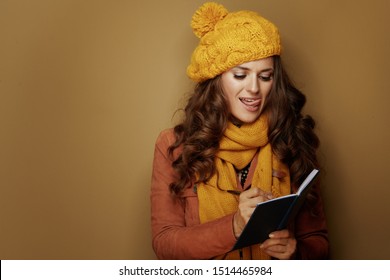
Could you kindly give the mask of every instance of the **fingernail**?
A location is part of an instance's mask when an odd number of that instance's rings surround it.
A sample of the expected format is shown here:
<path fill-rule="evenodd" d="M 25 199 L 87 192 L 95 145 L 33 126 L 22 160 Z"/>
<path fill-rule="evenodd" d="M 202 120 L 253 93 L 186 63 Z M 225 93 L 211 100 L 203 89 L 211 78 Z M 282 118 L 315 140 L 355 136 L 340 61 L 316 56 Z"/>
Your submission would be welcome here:
<path fill-rule="evenodd" d="M 269 234 L 269 237 L 272 238 L 274 237 L 274 234 L 270 233 L 272 234 Z"/>

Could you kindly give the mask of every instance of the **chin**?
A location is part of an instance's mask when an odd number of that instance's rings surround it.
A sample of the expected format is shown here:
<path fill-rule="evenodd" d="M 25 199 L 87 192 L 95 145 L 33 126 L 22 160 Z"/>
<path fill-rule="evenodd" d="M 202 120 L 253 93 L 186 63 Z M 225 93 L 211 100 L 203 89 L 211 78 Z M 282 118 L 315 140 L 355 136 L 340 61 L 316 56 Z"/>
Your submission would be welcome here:
<path fill-rule="evenodd" d="M 252 123 L 256 121 L 260 116 L 260 114 L 252 114 L 248 115 L 245 115 L 238 119 L 242 122 L 245 123 Z"/>

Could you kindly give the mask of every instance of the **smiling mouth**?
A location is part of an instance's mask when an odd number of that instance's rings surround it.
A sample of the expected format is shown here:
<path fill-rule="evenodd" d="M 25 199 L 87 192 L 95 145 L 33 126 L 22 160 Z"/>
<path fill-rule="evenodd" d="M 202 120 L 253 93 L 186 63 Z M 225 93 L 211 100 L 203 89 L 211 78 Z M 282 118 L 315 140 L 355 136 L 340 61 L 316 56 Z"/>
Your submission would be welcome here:
<path fill-rule="evenodd" d="M 240 97 L 239 99 L 244 105 L 252 107 L 258 107 L 260 105 L 261 101 L 261 99 L 259 98 L 248 98 Z"/>

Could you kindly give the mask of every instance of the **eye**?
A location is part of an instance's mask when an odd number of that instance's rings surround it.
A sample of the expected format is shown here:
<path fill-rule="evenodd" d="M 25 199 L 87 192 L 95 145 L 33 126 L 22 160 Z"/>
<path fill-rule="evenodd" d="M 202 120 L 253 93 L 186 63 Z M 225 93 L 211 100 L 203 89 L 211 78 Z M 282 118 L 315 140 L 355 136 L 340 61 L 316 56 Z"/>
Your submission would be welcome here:
<path fill-rule="evenodd" d="M 268 74 L 266 75 L 262 74 L 264 75 L 259 75 L 259 79 L 266 82 L 271 81 L 273 78 L 273 74 Z"/>
<path fill-rule="evenodd" d="M 246 78 L 246 75 L 244 74 L 234 74 L 234 78 L 238 80 L 242 80 Z"/>

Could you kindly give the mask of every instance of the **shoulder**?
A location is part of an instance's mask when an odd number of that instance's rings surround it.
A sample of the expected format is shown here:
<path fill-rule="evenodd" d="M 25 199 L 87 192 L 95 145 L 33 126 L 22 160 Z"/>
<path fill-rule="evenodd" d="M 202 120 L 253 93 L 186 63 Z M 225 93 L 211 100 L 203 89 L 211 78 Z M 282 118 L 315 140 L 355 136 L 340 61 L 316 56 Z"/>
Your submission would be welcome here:
<path fill-rule="evenodd" d="M 164 147 L 167 148 L 172 145 L 175 141 L 175 136 L 173 128 L 169 128 L 161 131 L 158 136 L 156 142 L 156 146 L 160 147 Z"/>
<path fill-rule="evenodd" d="M 159 134 L 156 141 L 155 145 L 155 149 L 159 151 L 167 156 L 169 147 L 173 145 L 175 143 L 176 139 L 175 133 L 173 128 L 167 128 L 169 129 L 162 130 Z M 173 151 L 173 158 L 176 159 L 181 153 L 183 149 L 181 145 Z"/>

